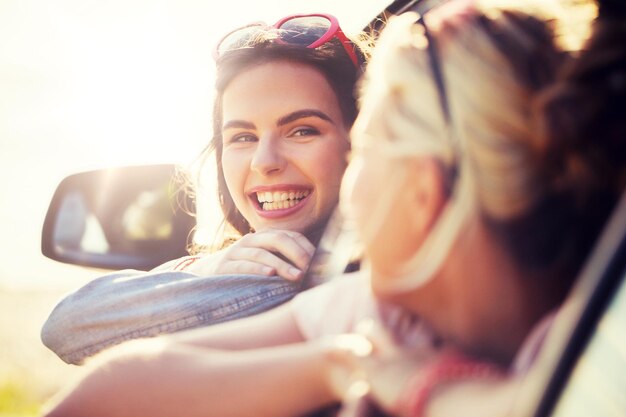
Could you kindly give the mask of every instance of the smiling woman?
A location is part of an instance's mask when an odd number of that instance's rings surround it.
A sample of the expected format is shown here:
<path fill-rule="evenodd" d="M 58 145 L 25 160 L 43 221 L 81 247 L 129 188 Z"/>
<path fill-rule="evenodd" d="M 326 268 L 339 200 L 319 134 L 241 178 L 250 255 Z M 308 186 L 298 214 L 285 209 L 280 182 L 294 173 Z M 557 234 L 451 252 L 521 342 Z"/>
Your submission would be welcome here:
<path fill-rule="evenodd" d="M 274 0 L 225 2 L 215 3 L 197 0 L 174 2 L 135 0 L 115 0 L 104 2 L 89 0 L 62 0 L 51 3 L 39 0 L 2 0 L 0 6 L 0 174 L 3 180 L 0 190 L 0 231 L 0 293 L 6 302 L 0 301 L 0 386 L 17 374 L 39 398 L 50 395 L 71 370 L 38 342 L 41 326 L 55 301 L 103 272 L 54 262 L 42 256 L 40 250 L 41 225 L 55 186 L 68 174 L 99 168 L 132 164 L 173 163 L 186 164 L 200 152 L 211 129 L 211 96 L 213 69 L 210 47 L 227 30 L 250 21 L 270 19 L 295 12 L 318 10 L 330 11 L 339 17 L 344 28 L 353 33 L 366 25 L 388 2 L 378 1 L 357 5 L 356 1 L 321 0 L 312 5 L 308 1 L 296 0 L 287 3 Z"/>
<path fill-rule="evenodd" d="M 224 116 L 222 163 L 227 186 L 234 203 L 253 230 L 260 231 L 269 228 L 285 229 L 300 232 L 313 242 L 318 240 L 329 216 L 337 203 L 340 180 L 346 165 L 345 156 L 349 148 L 348 129 L 334 91 L 318 71 L 305 65 L 281 62 L 271 62 L 247 71 L 236 78 L 225 92 L 222 103 Z M 271 102 L 259 108 L 258 103 L 248 97 L 268 97 Z"/>
<path fill-rule="evenodd" d="M 0 239 L 0 247 L 6 255 L 5 273 L 0 274 L 0 283 L 9 286 L 60 286 L 67 288 L 87 273 L 51 263 L 39 254 L 40 225 L 54 187 L 64 176 L 80 171 L 112 166 L 168 162 L 186 164 L 196 156 L 206 142 L 211 122 L 211 95 L 213 71 L 210 48 L 226 31 L 239 24 L 293 12 L 311 10 L 311 5 L 304 1 L 294 1 L 287 4 L 271 0 L 260 2 L 245 0 L 231 4 L 221 4 L 218 12 L 213 5 L 200 1 L 191 1 L 176 5 L 141 0 L 102 2 L 65 0 L 51 4 L 38 0 L 8 1 L 0 4 L 0 89 L 3 93 L 0 102 L 2 149 L 0 153 L 0 173 L 3 178 L 20 178 L 20 184 L 5 183 L 1 192 L 3 202 L 16 198 L 24 204 L 18 206 L 4 206 L 0 214 L 3 230 L 16 231 Z M 356 8 L 349 1 L 338 4 L 324 0 L 315 5 L 316 9 L 332 11 L 342 19 L 342 24 L 353 33 L 366 25 L 388 2 L 380 1 Z M 26 254 L 31 261 L 25 266 L 16 253 Z M 201 219 L 203 224 L 214 225 L 215 219 Z M 54 275 L 56 279 L 39 280 L 42 275 Z M 32 172 L 24 167 L 37 167 Z"/>
<path fill-rule="evenodd" d="M 290 27 L 288 31 L 274 27 L 255 25 L 255 36 L 249 37 L 248 27 L 230 33 L 227 39 L 238 38 L 238 43 L 220 51 L 216 60 L 216 96 L 213 115 L 213 135 L 204 158 L 216 157 L 218 199 L 227 223 L 235 235 L 234 241 L 217 251 L 206 251 L 167 263 L 148 273 L 126 271 L 101 277 L 64 299 L 52 312 L 42 331 L 43 342 L 66 361 L 76 363 L 106 347 L 130 339 L 212 324 L 259 313 L 286 301 L 304 288 L 302 278 L 326 224 L 338 201 L 339 188 L 349 148 L 348 131 L 356 115 L 355 87 L 366 58 L 357 45 L 346 39 L 333 15 L 294 15 L 279 22 Z M 308 35 L 300 38 L 284 37 L 295 32 Z M 197 195 L 198 207 L 202 200 Z"/>

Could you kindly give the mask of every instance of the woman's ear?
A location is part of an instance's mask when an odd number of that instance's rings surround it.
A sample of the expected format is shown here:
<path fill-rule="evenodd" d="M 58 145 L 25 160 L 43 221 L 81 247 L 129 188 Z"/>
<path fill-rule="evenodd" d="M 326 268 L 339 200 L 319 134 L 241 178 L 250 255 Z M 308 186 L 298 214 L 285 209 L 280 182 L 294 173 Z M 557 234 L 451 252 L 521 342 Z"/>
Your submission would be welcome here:
<path fill-rule="evenodd" d="M 448 198 L 445 187 L 445 174 L 440 164 L 436 159 L 429 157 L 419 158 L 408 161 L 408 171 L 406 191 L 406 196 L 414 214 L 410 219 L 412 232 L 422 236 L 425 238 L 437 220 L 446 204 Z"/>

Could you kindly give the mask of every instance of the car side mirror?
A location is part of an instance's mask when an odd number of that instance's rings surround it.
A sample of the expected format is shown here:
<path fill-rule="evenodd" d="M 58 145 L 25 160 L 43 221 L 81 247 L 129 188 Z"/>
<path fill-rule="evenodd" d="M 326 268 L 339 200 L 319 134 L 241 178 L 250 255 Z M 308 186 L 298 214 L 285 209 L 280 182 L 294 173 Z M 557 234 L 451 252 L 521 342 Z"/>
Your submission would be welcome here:
<path fill-rule="evenodd" d="M 107 269 L 151 269 L 167 261 L 186 255 L 186 250 L 196 220 L 189 211 L 193 209 L 193 202 L 176 181 L 176 165 L 162 165 L 132 166 L 84 172 L 69 176 L 59 184 L 47 212 L 42 233 L 42 251 L 45 256 L 61 262 Z"/>

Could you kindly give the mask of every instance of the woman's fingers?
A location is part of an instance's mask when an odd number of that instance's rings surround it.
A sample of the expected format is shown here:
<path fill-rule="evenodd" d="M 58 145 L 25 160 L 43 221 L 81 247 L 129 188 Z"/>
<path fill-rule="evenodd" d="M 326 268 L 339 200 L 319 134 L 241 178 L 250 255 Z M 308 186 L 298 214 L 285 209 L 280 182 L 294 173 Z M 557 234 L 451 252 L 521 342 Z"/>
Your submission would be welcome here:
<path fill-rule="evenodd" d="M 217 274 L 222 274 L 261 275 L 272 276 L 277 274 L 276 269 L 272 267 L 262 263 L 246 260 L 231 260 L 220 265 L 215 272 Z"/>
<path fill-rule="evenodd" d="M 234 272 L 237 273 L 258 273 L 264 275 L 278 275 L 289 280 L 296 280 L 301 278 L 305 270 L 298 268 L 289 262 L 282 259 L 273 253 L 265 249 L 256 247 L 252 248 L 247 248 L 243 247 L 232 251 L 229 256 L 229 260 L 222 265 L 220 273 Z"/>
<path fill-rule="evenodd" d="M 204 275 L 223 274 L 254 274 L 270 276 L 277 275 L 289 280 L 296 280 L 302 277 L 313 255 L 315 248 L 304 235 L 292 231 L 268 229 L 263 231 L 247 234 L 226 249 L 194 259 L 194 263 L 185 264 L 185 270 L 191 272 Z"/>
<path fill-rule="evenodd" d="M 243 255 L 236 253 L 243 248 L 256 248 L 271 252 L 277 256 L 283 258 L 294 266 L 302 271 L 306 270 L 316 248 L 301 234 L 297 232 L 269 229 L 244 236 L 241 240 L 229 248 L 230 256 L 232 258 L 242 259 Z"/>

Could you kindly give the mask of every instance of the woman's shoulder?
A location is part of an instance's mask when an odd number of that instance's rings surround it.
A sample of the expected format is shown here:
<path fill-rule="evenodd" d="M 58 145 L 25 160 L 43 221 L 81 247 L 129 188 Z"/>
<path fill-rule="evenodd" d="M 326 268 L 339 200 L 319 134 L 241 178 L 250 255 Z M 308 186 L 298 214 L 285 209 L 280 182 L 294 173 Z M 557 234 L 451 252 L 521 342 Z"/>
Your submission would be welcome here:
<path fill-rule="evenodd" d="M 355 323 L 372 314 L 373 299 L 369 286 L 367 275 L 359 271 L 337 277 L 332 280 L 298 294 L 292 301 L 292 305 L 294 317 L 303 335 L 308 339 L 313 339 L 327 335 L 344 333 L 354 331 Z"/>

